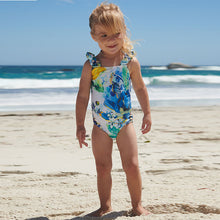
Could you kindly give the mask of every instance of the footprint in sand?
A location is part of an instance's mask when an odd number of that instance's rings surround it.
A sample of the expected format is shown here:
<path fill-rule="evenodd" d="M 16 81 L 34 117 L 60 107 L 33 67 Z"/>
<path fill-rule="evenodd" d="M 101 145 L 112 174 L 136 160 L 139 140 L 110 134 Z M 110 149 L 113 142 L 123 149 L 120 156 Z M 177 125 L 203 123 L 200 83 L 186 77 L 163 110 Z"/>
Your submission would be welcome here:
<path fill-rule="evenodd" d="M 0 171 L 0 175 L 3 176 L 14 174 L 29 174 L 34 172 L 26 171 L 22 171 L 16 170 L 14 171 Z"/>
<path fill-rule="evenodd" d="M 194 213 L 213 214 L 220 214 L 220 209 L 216 207 L 204 205 L 193 205 L 187 204 L 176 203 L 172 204 L 167 204 L 151 205 L 144 207 L 152 213 L 155 214 L 161 214 L 178 212 L 184 214 Z"/>
<path fill-rule="evenodd" d="M 202 171 L 206 170 L 204 171 L 211 170 L 220 170 L 220 168 L 215 167 L 201 166 L 197 166 L 194 165 L 190 166 L 186 166 L 181 168 L 177 168 L 162 170 L 146 170 L 145 173 L 150 174 L 157 175 L 164 174 L 175 171 L 187 170 L 196 171 Z"/>
<path fill-rule="evenodd" d="M 59 173 L 53 173 L 44 175 L 44 176 L 49 177 L 62 177 L 71 176 L 75 176 L 80 174 L 82 173 L 76 172 L 61 172 Z"/>
<path fill-rule="evenodd" d="M 201 159 L 189 159 L 185 158 L 187 159 L 183 159 L 179 158 L 181 159 L 162 159 L 161 158 L 160 163 L 168 164 L 175 163 L 190 163 L 196 161 L 204 161 Z"/>

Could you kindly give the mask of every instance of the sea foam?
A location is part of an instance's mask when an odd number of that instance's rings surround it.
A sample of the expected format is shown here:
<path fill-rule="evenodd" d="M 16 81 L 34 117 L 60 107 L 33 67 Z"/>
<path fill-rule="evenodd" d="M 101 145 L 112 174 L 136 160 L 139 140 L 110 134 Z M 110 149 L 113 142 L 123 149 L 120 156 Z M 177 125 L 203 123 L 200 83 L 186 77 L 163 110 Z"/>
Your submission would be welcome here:
<path fill-rule="evenodd" d="M 48 80 L 28 79 L 1 79 L 0 82 L 0 89 L 25 89 L 32 88 L 30 89 L 45 88 L 78 88 L 79 86 L 80 79 L 78 78 L 74 78 L 72 79 L 52 79 Z M 169 76 L 163 75 L 165 76 L 143 77 L 144 82 L 146 86 L 159 86 L 168 85 L 173 84 L 171 85 L 188 84 L 211 84 L 216 85 L 220 84 L 220 76 L 212 75 L 173 75 Z"/>
<path fill-rule="evenodd" d="M 57 79 L 44 80 L 32 79 L 1 79 L 0 82 L 0 89 L 23 89 L 30 88 L 34 89 L 39 88 L 71 88 L 78 87 L 80 79 L 78 78 L 74 79 L 61 79 L 63 80 Z"/>

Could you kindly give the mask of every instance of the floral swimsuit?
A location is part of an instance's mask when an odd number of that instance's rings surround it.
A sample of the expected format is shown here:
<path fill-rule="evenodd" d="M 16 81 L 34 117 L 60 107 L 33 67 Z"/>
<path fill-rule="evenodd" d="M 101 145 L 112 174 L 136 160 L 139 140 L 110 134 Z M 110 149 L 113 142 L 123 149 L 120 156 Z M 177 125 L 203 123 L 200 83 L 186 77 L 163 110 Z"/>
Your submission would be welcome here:
<path fill-rule="evenodd" d="M 96 58 L 94 54 L 87 52 L 86 56 L 89 60 L 92 67 L 91 97 L 92 105 L 92 112 L 94 124 L 100 128 L 105 132 L 112 138 L 116 138 L 120 130 L 126 125 L 132 122 L 131 107 L 131 98 L 130 94 L 131 90 L 131 81 L 129 71 L 127 67 L 127 63 L 132 59 L 126 54 L 124 54 L 124 57 L 119 66 L 107 67 L 102 67 L 100 62 Z"/>

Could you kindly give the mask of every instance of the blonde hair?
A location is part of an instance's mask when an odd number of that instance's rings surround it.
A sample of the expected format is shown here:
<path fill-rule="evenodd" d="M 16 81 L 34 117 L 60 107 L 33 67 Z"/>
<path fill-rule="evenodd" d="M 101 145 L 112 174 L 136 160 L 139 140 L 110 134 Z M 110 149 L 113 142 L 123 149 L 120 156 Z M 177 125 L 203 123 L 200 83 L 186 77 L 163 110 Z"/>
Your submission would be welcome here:
<path fill-rule="evenodd" d="M 110 29 L 113 33 L 121 32 L 125 34 L 124 39 L 124 43 L 121 51 L 133 57 L 134 53 L 132 52 L 133 46 L 132 42 L 131 41 L 127 35 L 127 30 L 124 19 L 124 16 L 120 9 L 117 5 L 111 3 L 107 3 L 105 2 L 103 3 L 102 3 L 94 9 L 89 18 L 89 24 L 91 32 L 91 34 L 95 34 L 95 25 L 101 25 L 105 27 Z"/>

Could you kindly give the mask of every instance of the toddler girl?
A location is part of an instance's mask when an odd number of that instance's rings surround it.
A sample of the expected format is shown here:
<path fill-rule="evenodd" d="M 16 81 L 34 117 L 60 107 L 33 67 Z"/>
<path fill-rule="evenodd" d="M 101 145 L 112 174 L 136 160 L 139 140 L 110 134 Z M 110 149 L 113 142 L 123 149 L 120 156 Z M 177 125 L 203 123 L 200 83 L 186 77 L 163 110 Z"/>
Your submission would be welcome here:
<path fill-rule="evenodd" d="M 112 153 L 113 139 L 115 139 L 120 153 L 123 168 L 126 174 L 128 187 L 130 194 L 132 206 L 132 211 L 134 215 L 146 215 L 150 213 L 142 207 L 141 200 L 141 193 L 142 185 L 138 161 L 138 152 L 136 135 L 132 121 L 131 106 L 131 83 L 141 106 L 143 112 L 142 129 L 143 134 L 149 132 L 151 127 L 151 117 L 149 100 L 147 90 L 142 78 L 140 65 L 132 50 L 133 46 L 127 35 L 124 17 L 118 6 L 111 4 L 103 3 L 94 9 L 89 19 L 89 23 L 93 40 L 98 43 L 101 52 L 96 56 L 91 53 L 87 53 L 87 60 L 83 67 L 76 104 L 76 115 L 77 131 L 76 133 L 81 149 L 83 145 L 88 146 L 85 140 L 86 131 L 84 124 L 87 107 L 91 89 L 92 114 L 94 123 L 92 133 L 92 148 L 96 164 L 98 193 L 100 200 L 100 208 L 88 215 L 91 216 L 100 217 L 108 212 L 112 211 L 111 200 L 111 196 L 112 180 L 111 176 L 112 162 Z"/>

